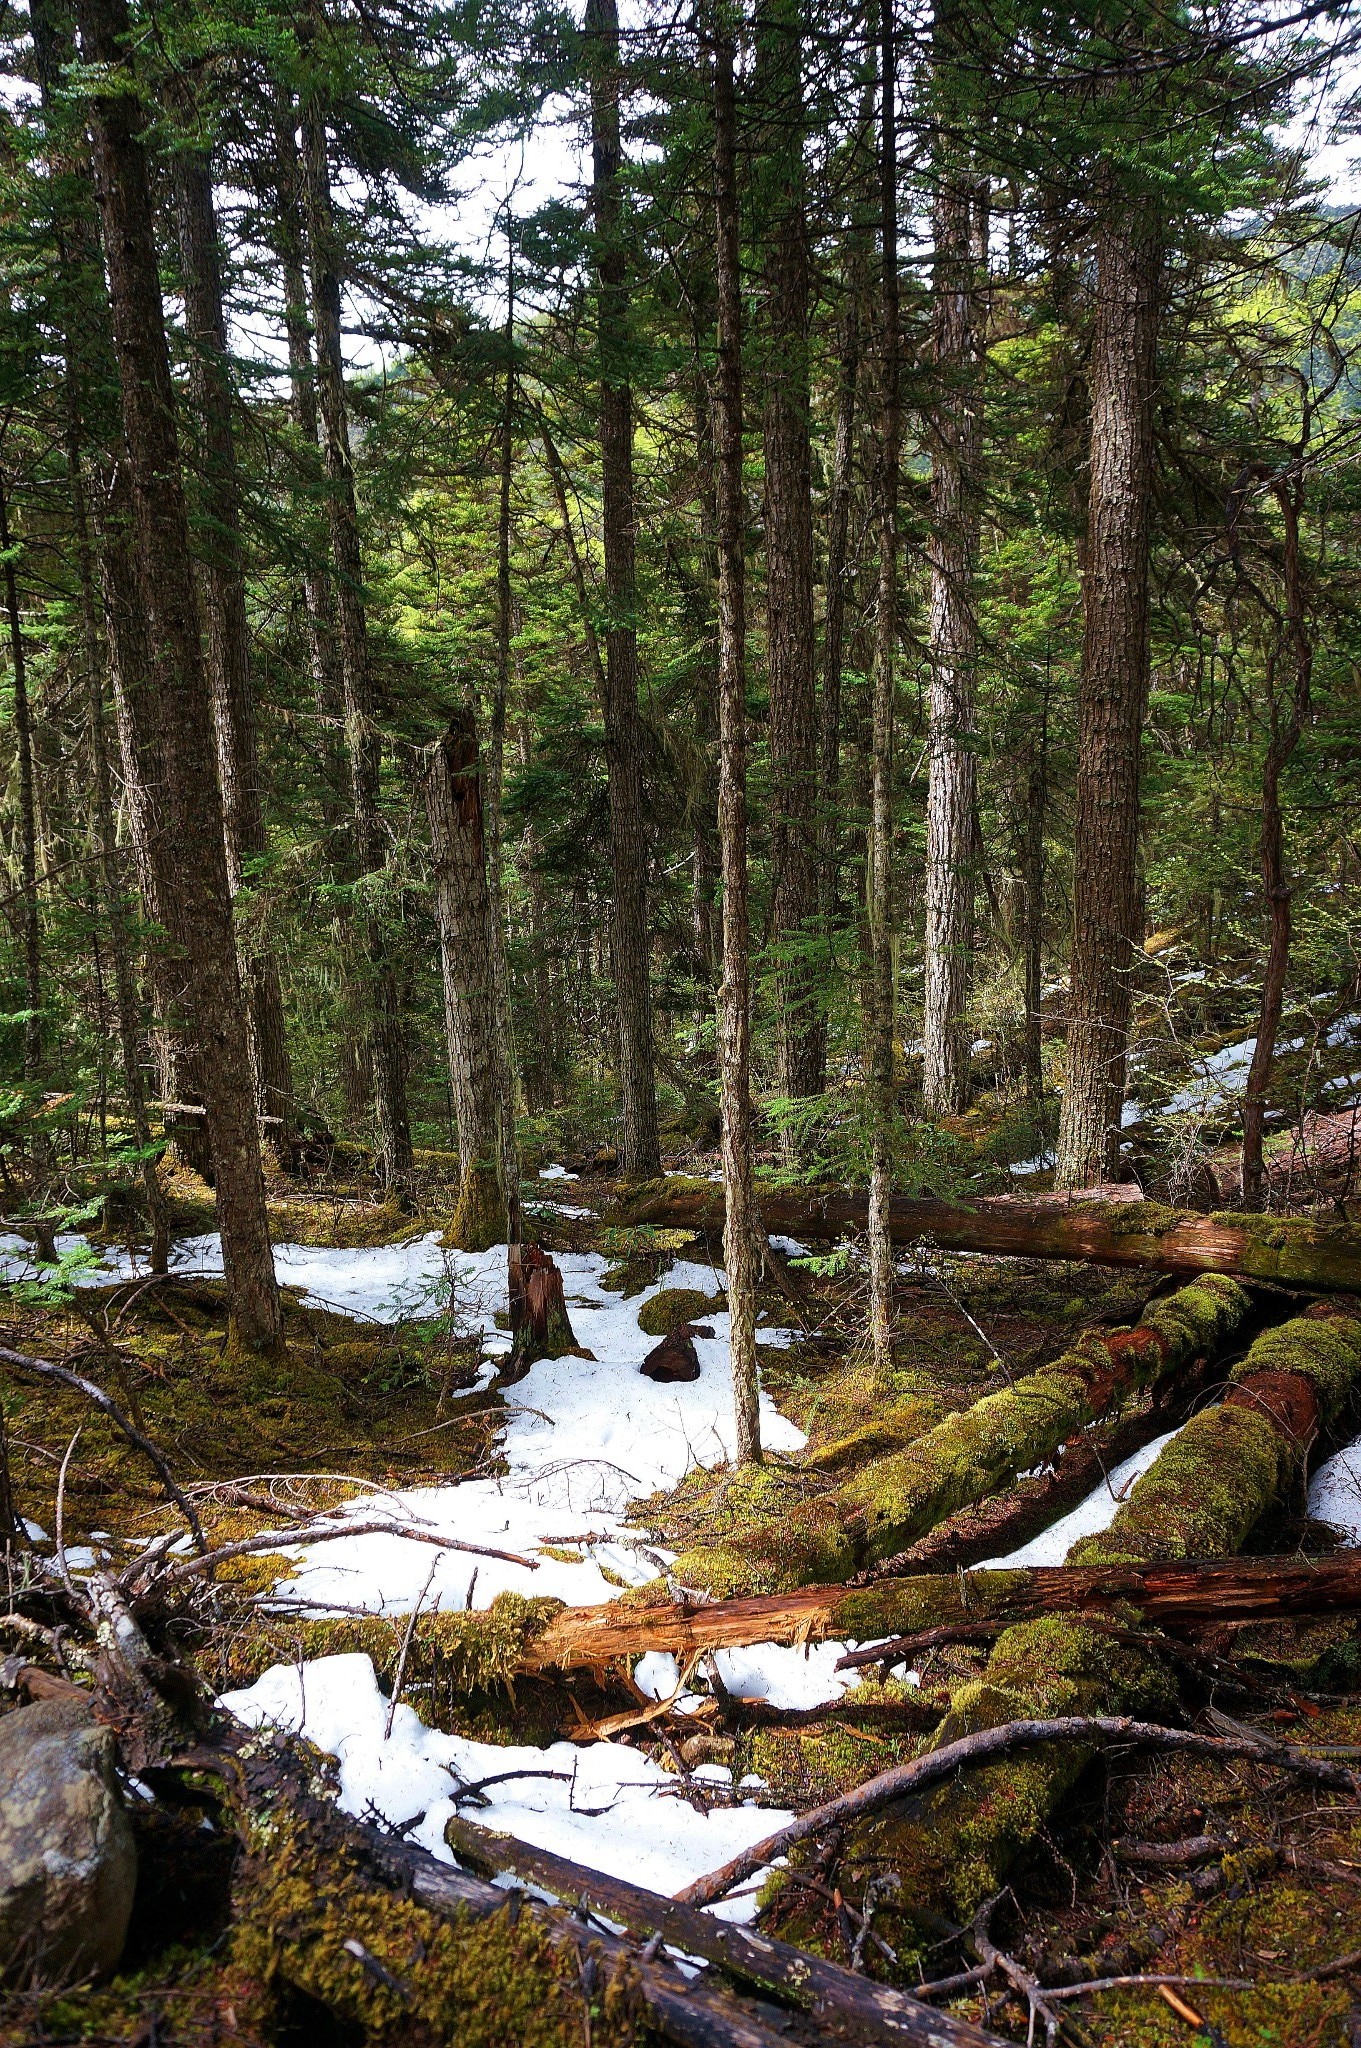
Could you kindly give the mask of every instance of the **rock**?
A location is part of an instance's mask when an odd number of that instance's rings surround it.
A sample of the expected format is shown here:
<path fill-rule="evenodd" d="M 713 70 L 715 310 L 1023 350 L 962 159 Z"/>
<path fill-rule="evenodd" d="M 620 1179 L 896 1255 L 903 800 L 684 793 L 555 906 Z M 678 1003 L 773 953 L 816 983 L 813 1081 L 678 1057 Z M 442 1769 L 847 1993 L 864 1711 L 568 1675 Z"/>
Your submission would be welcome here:
<path fill-rule="evenodd" d="M 0 1972 L 14 1980 L 35 1973 L 45 1982 L 64 1982 L 113 1972 L 122 1953 L 132 1908 L 136 1876 L 136 1845 L 114 1772 L 115 1743 L 111 1730 L 95 1724 L 83 1700 L 42 1700 L 0 1717 Z"/>
<path fill-rule="evenodd" d="M 648 1353 L 640 1368 L 642 1374 L 659 1383 L 691 1382 L 699 1379 L 701 1370 L 693 1339 L 694 1334 L 704 1334 L 691 1325 L 684 1325 L 669 1334 Z"/>

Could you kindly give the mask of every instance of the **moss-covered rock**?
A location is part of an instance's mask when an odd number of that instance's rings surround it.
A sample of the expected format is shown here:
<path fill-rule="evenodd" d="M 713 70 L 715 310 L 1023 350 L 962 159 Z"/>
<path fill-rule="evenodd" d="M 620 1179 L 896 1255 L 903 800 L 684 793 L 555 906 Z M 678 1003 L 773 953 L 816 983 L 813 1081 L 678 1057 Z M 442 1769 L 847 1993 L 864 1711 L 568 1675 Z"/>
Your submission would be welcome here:
<path fill-rule="evenodd" d="M 664 1338 L 682 1324 L 698 1322 L 726 1310 L 726 1300 L 721 1294 L 707 1294 L 695 1288 L 662 1288 L 640 1307 L 637 1318 L 639 1329 L 649 1336 Z"/>

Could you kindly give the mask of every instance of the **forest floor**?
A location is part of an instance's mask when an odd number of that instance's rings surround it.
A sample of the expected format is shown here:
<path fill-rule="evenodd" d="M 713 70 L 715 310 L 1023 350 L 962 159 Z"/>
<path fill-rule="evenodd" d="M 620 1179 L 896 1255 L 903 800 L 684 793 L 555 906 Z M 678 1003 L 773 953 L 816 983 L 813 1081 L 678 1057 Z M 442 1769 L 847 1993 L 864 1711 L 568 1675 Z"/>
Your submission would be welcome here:
<path fill-rule="evenodd" d="M 732 1489 L 727 1326 L 716 1247 L 608 1223 L 612 1186 L 583 1159 L 533 1174 L 532 1228 L 559 1260 L 581 1356 L 541 1362 L 508 1386 L 503 1246 L 476 1257 L 443 1247 L 453 1161 L 427 1154 L 414 1216 L 377 1202 L 361 1165 L 270 1189 L 286 1306 L 287 1362 L 266 1369 L 229 1353 L 210 1191 L 185 1172 L 171 1176 L 177 1243 L 171 1280 L 148 1287 L 129 1248 L 101 1238 L 63 1301 L 33 1285 L 26 1246 L 8 1241 L 0 1343 L 94 1376 L 167 1456 L 213 1544 L 278 1538 L 218 1567 L 220 1597 L 170 1629 L 215 1692 L 244 1722 L 295 1729 L 336 1759 L 340 1805 L 447 1859 L 445 1823 L 460 1817 L 663 1893 L 675 1893 L 796 1813 L 915 1755 L 989 1665 L 990 1640 L 950 1640 L 862 1671 L 836 1669 L 842 1642 L 738 1647 L 686 1666 L 652 1652 L 631 1669 L 515 1676 L 513 1656 L 538 1598 L 578 1605 L 656 1598 L 658 1578 L 776 1511 L 794 1532 L 806 1502 L 873 1469 L 877 1458 L 1070 1351 L 1082 1332 L 1132 1324 L 1172 1285 L 1148 1273 L 925 1253 L 901 1261 L 891 1392 L 868 1385 L 862 1275 L 855 1258 L 768 1269 L 760 1313 L 766 1471 L 758 1494 Z M 829 1852 L 756 1876 L 720 1909 L 902 1987 L 962 1976 L 937 2005 L 1011 2040 L 1051 2036 L 1100 2048 L 1192 2042 L 1350 2048 L 1361 2042 L 1361 1804 L 1249 1759 L 1149 1756 L 1107 1750 L 1023 1837 L 983 1932 L 1014 1968 L 980 1970 L 968 1927 L 843 1888 Z M 0 2007 L 1 2040 L 275 2044 L 430 2039 L 361 1966 L 337 1993 L 291 1970 L 277 1903 L 195 1807 L 135 1799 L 142 1877 L 122 1972 L 102 1988 L 30 1989 Z M 1136 1476 L 1224 1380 L 1254 1332 L 1289 1306 L 1262 1298 L 1228 1349 L 1166 1396 L 1137 1395 L 1084 1438 L 1105 1479 L 1067 1486 L 1053 1459 L 963 1507 L 893 1561 L 895 1571 L 1060 1561 L 1075 1538 L 1107 1527 Z M 13 1376 L 3 1385 L 12 1479 L 36 1552 L 50 1556 L 58 1525 L 70 1571 L 115 1570 L 175 1522 L 148 1462 L 80 1393 Z M 1206 1713 L 1317 1745 L 1361 1745 L 1361 1639 L 1347 1617 L 1211 1629 L 1171 1651 L 1181 1719 L 1203 1727 Z M 1247 1549 L 1271 1556 L 1361 1542 L 1361 1449 L 1350 1410 L 1316 1450 L 1309 1501 L 1297 1487 L 1252 1530 Z M 498 2018 L 494 1990 L 462 2006 L 458 2041 L 581 2040 L 580 2020 Z M 698 1382 L 657 1386 L 637 1366 L 677 1318 L 697 1325 Z M 290 1543 L 290 1530 L 321 1518 L 327 1540 Z M 1093 1993 L 1075 1987 L 1114 1976 L 1141 1981 Z"/>

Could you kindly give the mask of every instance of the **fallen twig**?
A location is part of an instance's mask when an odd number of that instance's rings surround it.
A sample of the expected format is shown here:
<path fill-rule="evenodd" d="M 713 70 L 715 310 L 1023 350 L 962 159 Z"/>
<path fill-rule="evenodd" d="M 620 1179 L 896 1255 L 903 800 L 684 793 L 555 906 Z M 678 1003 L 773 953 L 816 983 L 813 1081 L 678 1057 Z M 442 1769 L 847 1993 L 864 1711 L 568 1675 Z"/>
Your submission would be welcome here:
<path fill-rule="evenodd" d="M 533 1571 L 539 1568 L 537 1561 L 489 1546 L 473 1544 L 399 1523 L 374 1521 L 272 1532 L 236 1541 L 169 1567 L 161 1578 L 163 1585 L 198 1575 L 236 1557 L 314 1544 L 354 1536 L 377 1534 L 396 1536 L 447 1550 L 496 1559 Z"/>

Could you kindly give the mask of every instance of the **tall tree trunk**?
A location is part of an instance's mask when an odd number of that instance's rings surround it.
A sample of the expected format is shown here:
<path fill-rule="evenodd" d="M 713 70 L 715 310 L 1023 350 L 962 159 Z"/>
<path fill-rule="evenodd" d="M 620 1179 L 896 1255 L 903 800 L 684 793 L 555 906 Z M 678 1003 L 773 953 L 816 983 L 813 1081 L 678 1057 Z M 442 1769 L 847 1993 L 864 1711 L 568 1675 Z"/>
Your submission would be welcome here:
<path fill-rule="evenodd" d="M 616 0 L 588 0 L 585 22 L 590 58 L 592 197 L 597 252 L 602 514 L 606 609 L 606 689 L 603 707 L 609 791 L 612 872 L 611 945 L 619 1024 L 623 1172 L 633 1178 L 649 1178 L 660 1172 L 654 1066 L 647 889 L 647 848 L 644 823 L 636 625 L 635 521 L 628 262 L 622 227 L 618 181 L 621 158 L 619 95 L 619 38 Z"/>
<path fill-rule="evenodd" d="M 506 1040 L 498 1022 L 496 955 L 497 934 L 489 885 L 484 804 L 476 730 L 471 710 L 462 710 L 427 755 L 423 779 L 441 953 L 449 1063 L 459 1137 L 460 1194 L 449 1238 L 466 1250 L 483 1250 L 502 1240 L 513 1202 L 509 1239 L 518 1243 L 518 1199 L 511 1071 Z"/>
<path fill-rule="evenodd" d="M 746 651 L 744 546 L 742 317 L 733 39 L 717 8 L 712 19 L 715 220 L 717 259 L 718 342 L 714 408 L 717 512 L 719 670 L 719 828 L 723 886 L 722 931 L 723 978 L 719 993 L 719 1050 L 722 1164 L 726 1206 L 724 1248 L 731 1327 L 731 1359 L 739 1462 L 759 1461 L 761 1454 L 758 1376 L 755 1341 L 756 1233 L 752 1141 L 746 777 Z"/>
<path fill-rule="evenodd" d="M 765 259 L 764 437 L 771 806 L 772 929 L 778 994 L 776 1024 L 780 1086 L 789 1097 L 814 1096 L 823 1087 L 825 1036 L 817 1013 L 819 977 L 808 952 L 816 936 L 817 888 L 816 791 L 817 750 L 810 421 L 809 305 L 810 273 L 804 165 L 803 37 L 800 0 L 773 0 L 758 25 L 757 92 L 770 139 L 762 169 L 768 197 Z"/>
<path fill-rule="evenodd" d="M 870 1121 L 870 1164 L 868 1218 L 871 1348 L 875 1380 L 884 1389 L 890 1384 L 893 1263 L 889 1227 L 892 1129 L 895 1115 L 895 995 L 892 938 L 892 809 L 897 588 L 897 510 L 901 444 L 896 117 L 896 59 L 892 0 L 881 0 L 880 31 L 881 388 L 878 469 L 879 577 L 874 654 L 869 841 L 867 849 L 867 908 L 870 946 L 866 1058 Z"/>
<path fill-rule="evenodd" d="M 491 907 L 498 1032 L 507 1049 L 507 1072 L 514 1075 L 512 1016 L 505 932 L 503 809 L 506 731 L 513 629 L 511 565 L 512 496 L 517 385 L 515 365 L 515 294 L 514 241 L 508 237 L 507 274 L 506 359 L 499 441 L 499 483 L 497 537 L 497 594 L 496 669 L 490 724 L 490 757 L 486 779 L 486 825 L 488 884 Z"/>
<path fill-rule="evenodd" d="M 221 809 L 211 742 L 211 699 L 202 657 L 190 569 L 189 536 L 160 291 L 148 165 L 141 137 L 146 113 L 122 80 L 129 26 L 124 0 L 80 0 L 82 56 L 108 83 L 90 102 L 129 486 L 139 591 L 149 631 L 164 781 L 151 795 L 156 827 L 151 855 L 165 882 L 171 944 L 161 955 L 163 985 L 197 1052 L 215 1173 L 232 1337 L 250 1349 L 274 1351 L 281 1341 L 280 1306 L 269 1239 L 258 1135 L 226 870 Z"/>
<path fill-rule="evenodd" d="M 325 121 L 320 106 L 310 104 L 303 123 L 303 179 L 311 274 L 311 304 L 317 356 L 317 379 L 327 476 L 327 511 L 335 573 L 334 587 L 347 754 L 349 762 L 355 866 L 361 883 L 384 868 L 379 815 L 379 743 L 373 720 L 362 556 L 350 445 L 342 347 L 341 298 Z M 406 1056 L 396 976 L 390 962 L 390 944 L 377 911 L 367 906 L 361 915 L 368 978 L 369 1046 L 380 1175 L 387 1189 L 402 1197 L 409 1189 L 413 1164 L 406 1092 Z"/>
<path fill-rule="evenodd" d="M 26 1009 L 23 1042 L 23 1071 L 26 1082 L 34 1083 L 40 1077 L 43 1047 L 40 927 L 38 892 L 33 740 L 27 684 L 27 665 L 5 482 L 0 474 L 0 549 L 4 556 L 4 586 L 11 659 L 14 726 L 18 768 L 21 911 Z"/>
<path fill-rule="evenodd" d="M 274 165 L 276 241 L 284 285 L 284 319 L 289 366 L 290 404 L 301 460 L 301 481 L 310 515 L 325 497 L 326 477 L 321 454 L 316 369 L 313 358 L 295 111 L 290 93 L 276 98 L 274 129 L 275 153 Z M 302 578 L 314 696 L 318 714 L 326 727 L 343 719 L 343 691 L 332 580 L 309 532 L 305 537 Z"/>
<path fill-rule="evenodd" d="M 1066 1072 L 1058 1146 L 1057 1183 L 1070 1188 L 1096 1184 L 1116 1173 L 1125 1078 L 1133 967 L 1142 945 L 1138 865 L 1140 744 L 1148 687 L 1148 564 L 1153 445 L 1153 391 L 1158 319 L 1159 240 L 1145 216 L 1120 205 L 1114 180 L 1105 178 L 1098 232 L 1096 306 L 1091 368 L 1090 472 L 1074 853 L 1074 926 Z"/>
<path fill-rule="evenodd" d="M 980 406 L 977 319 L 979 184 L 965 174 L 956 147 L 943 144 L 937 149 L 937 188 L 934 202 L 933 327 L 937 390 L 927 426 L 932 463 L 930 537 L 930 680 L 923 1045 L 925 1105 L 932 1115 L 957 1113 L 968 1104 L 969 1058 L 965 1016 L 973 938 L 973 880 L 976 798 L 975 734 L 977 635 L 974 583 L 979 527 Z M 943 34 L 938 12 L 937 61 L 941 66 Z"/>
<path fill-rule="evenodd" d="M 1048 732 L 1049 688 L 1046 682 L 1038 731 L 1032 730 L 1023 754 L 1023 797 L 1024 813 L 1021 855 L 1023 903 L 1022 914 L 1022 942 L 1024 985 L 1023 1069 L 1027 1096 L 1037 1101 L 1043 1096 L 1042 1027 L 1044 907 L 1044 839 L 1048 793 Z"/>
<path fill-rule="evenodd" d="M 820 866 L 819 901 L 824 937 L 830 941 L 836 915 L 839 873 L 841 756 L 841 716 L 854 451 L 860 358 L 860 276 L 852 275 L 848 281 L 839 357 L 837 407 L 828 516 L 822 688 L 819 729 Z"/>
<path fill-rule="evenodd" d="M 1293 687 L 1288 712 L 1282 721 L 1272 692 L 1270 737 L 1263 766 L 1259 849 L 1260 869 L 1269 922 L 1269 937 L 1255 1044 L 1244 1093 L 1241 1185 L 1244 1207 L 1260 1210 L 1264 1196 L 1263 1140 L 1268 1090 L 1282 1011 L 1292 931 L 1292 889 L 1286 868 L 1280 778 L 1297 745 L 1310 711 L 1313 647 L 1308 628 L 1299 546 L 1299 515 L 1302 486 L 1298 481 L 1271 480 L 1284 525 L 1283 570 L 1286 603 L 1285 628 L 1293 673 Z"/>
<path fill-rule="evenodd" d="M 190 357 L 190 392 L 199 421 L 200 494 L 208 672 L 212 692 L 228 877 L 235 906 L 250 880 L 249 867 L 267 856 L 240 530 L 240 489 L 231 411 L 232 401 L 218 231 L 209 158 L 201 151 L 185 149 L 176 157 L 174 183 Z M 241 935 L 241 975 L 247 996 L 258 1107 L 269 1140 L 285 1155 L 294 1114 L 278 962 L 270 946 Z"/>
<path fill-rule="evenodd" d="M 123 879 L 118 858 L 116 822 L 109 765 L 101 653 L 82 442 L 83 431 L 81 373 L 70 325 L 65 332 L 66 455 L 78 571 L 83 652 L 85 661 L 95 829 L 105 925 L 113 969 L 115 1008 L 128 1113 L 137 1150 L 150 1240 L 150 1269 L 158 1274 L 168 1271 L 169 1217 L 149 1121 L 142 1064 L 142 1038 Z"/>

